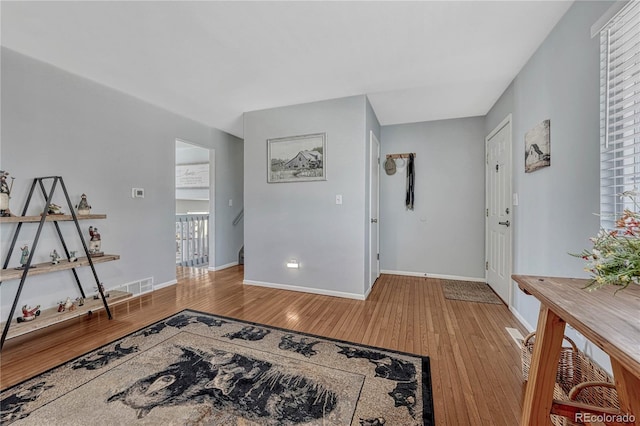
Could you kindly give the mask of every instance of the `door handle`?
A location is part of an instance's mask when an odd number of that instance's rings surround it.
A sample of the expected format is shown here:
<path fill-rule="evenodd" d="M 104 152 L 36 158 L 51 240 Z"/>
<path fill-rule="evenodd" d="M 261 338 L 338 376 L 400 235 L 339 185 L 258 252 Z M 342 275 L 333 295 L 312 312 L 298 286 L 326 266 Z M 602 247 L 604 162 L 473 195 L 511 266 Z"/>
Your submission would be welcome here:
<path fill-rule="evenodd" d="M 378 220 L 375 218 L 371 218 L 371 223 L 378 223 Z"/>
<path fill-rule="evenodd" d="M 499 225 L 505 225 L 507 227 L 511 226 L 510 225 L 510 221 L 508 220 L 504 222 L 498 222 Z"/>

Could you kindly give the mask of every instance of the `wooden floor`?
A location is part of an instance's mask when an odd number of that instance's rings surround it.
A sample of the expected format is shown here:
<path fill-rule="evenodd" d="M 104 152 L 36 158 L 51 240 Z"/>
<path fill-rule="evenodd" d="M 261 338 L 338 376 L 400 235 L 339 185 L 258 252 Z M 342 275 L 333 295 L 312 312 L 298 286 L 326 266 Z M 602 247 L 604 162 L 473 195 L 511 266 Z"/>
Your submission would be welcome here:
<path fill-rule="evenodd" d="M 113 320 L 109 321 L 104 313 L 79 318 L 7 341 L 0 358 L 0 388 L 5 388 L 58 365 L 161 319 L 187 308 L 349 341 L 430 356 L 431 362 L 436 425 L 518 425 L 522 406 L 523 384 L 521 377 L 519 350 L 504 328 L 511 327 L 525 331 L 505 306 L 444 299 L 439 279 L 384 275 L 380 277 L 366 301 L 361 301 L 243 285 L 243 268 L 239 266 L 216 272 L 189 268 L 178 268 L 178 284 L 132 299 L 112 308 Z"/>

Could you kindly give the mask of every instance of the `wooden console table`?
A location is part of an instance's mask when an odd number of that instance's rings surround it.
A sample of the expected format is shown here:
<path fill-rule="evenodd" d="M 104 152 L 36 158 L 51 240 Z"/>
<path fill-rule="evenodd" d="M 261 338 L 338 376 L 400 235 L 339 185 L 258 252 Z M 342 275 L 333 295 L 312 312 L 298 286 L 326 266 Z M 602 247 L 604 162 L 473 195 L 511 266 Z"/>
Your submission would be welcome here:
<path fill-rule="evenodd" d="M 551 425 L 550 414 L 567 414 L 567 404 L 560 404 L 553 401 L 553 390 L 565 326 L 569 324 L 610 356 L 616 386 L 620 403 L 621 411 L 635 416 L 634 425 L 640 426 L 640 286 L 632 284 L 626 289 L 614 295 L 616 289 L 611 286 L 591 291 L 583 289 L 590 280 L 561 278 L 513 275 L 521 290 L 537 298 L 541 305 L 528 382 L 525 394 L 521 426 Z M 580 404 L 570 403 L 576 411 L 582 411 Z"/>

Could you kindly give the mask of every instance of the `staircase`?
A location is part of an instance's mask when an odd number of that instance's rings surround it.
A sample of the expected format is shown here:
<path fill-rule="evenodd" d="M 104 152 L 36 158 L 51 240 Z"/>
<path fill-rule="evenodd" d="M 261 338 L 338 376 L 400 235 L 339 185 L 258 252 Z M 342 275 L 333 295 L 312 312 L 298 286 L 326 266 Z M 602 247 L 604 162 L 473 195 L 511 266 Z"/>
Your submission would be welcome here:
<path fill-rule="evenodd" d="M 240 265 L 244 265 L 244 247 L 243 245 L 238 254 L 238 264 Z M 242 219 L 244 215 L 244 209 L 242 209 L 238 215 L 236 217 L 233 222 L 234 226 L 238 224 Z"/>

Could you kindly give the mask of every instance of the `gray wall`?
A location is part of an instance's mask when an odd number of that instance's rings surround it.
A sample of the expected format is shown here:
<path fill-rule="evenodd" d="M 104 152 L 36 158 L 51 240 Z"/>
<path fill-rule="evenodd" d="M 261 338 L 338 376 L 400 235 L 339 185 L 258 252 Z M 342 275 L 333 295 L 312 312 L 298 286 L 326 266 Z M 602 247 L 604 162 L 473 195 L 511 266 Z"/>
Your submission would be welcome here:
<path fill-rule="evenodd" d="M 513 191 L 519 194 L 519 205 L 514 207 L 513 230 L 514 273 L 554 276 L 586 277 L 581 260 L 567 254 L 578 252 L 590 245 L 588 238 L 599 231 L 599 218 L 593 214 L 599 212 L 599 38 L 590 39 L 590 27 L 610 6 L 610 2 L 575 2 L 553 31 L 521 71 L 487 116 L 485 133 L 494 128 L 509 112 L 513 112 Z M 551 166 L 529 174 L 524 174 L 524 133 L 546 118 L 551 120 Z M 514 283 L 513 309 L 530 325 L 536 327 L 539 305 L 533 297 L 524 295 Z M 597 353 L 598 361 L 606 365 L 606 358 Z M 577 343 L 585 342 L 579 338 Z"/>
<path fill-rule="evenodd" d="M 485 117 L 485 135 L 488 136 L 507 116 L 513 112 L 514 108 L 514 82 L 511 83 L 492 107 Z M 514 163 L 514 169 L 513 173 L 515 176 L 515 168 L 524 170 L 524 166 L 520 166 Z M 512 117 L 512 128 L 514 119 L 516 117 Z M 524 164 L 524 160 L 521 161 Z"/>
<path fill-rule="evenodd" d="M 484 119 L 480 117 L 387 126 L 382 126 L 382 162 L 389 153 L 416 153 L 415 166 L 415 202 L 413 211 L 405 209 L 406 177 L 406 167 L 390 176 L 381 172 L 381 205 L 380 218 L 381 268 L 387 271 L 417 274 L 445 275 L 470 278 L 484 278 L 484 272 L 484 149 Z"/>
<path fill-rule="evenodd" d="M 365 96 L 358 96 L 340 99 L 245 113 L 244 118 L 245 149 L 244 154 L 245 184 L 245 282 L 261 282 L 267 285 L 292 286 L 304 290 L 361 297 L 364 291 L 363 274 L 365 259 L 363 219 L 365 215 Z M 326 181 L 267 184 L 267 139 L 326 132 L 327 142 L 325 157 L 327 177 Z M 300 262 L 300 270 L 286 269 L 285 262 L 294 257 Z M 343 205 L 335 205 L 336 194 L 343 195 Z"/>
<path fill-rule="evenodd" d="M 98 273 L 107 288 L 152 276 L 157 285 L 175 281 L 174 198 L 175 139 L 180 138 L 216 150 L 216 181 L 220 187 L 216 192 L 216 201 L 221 211 L 216 213 L 216 264 L 224 264 L 234 260 L 242 243 L 242 227 L 233 228 L 231 222 L 236 215 L 226 205 L 226 198 L 242 201 L 242 142 L 237 138 L 153 106 L 134 98 L 2 47 L 2 116 L 0 168 L 8 171 L 16 178 L 10 207 L 18 213 L 24 204 L 28 185 L 37 176 L 62 175 L 73 202 L 78 202 L 81 193 L 86 192 L 94 213 L 107 213 L 107 220 L 81 222 L 83 230 L 92 224 L 101 230 L 104 252 L 121 254 L 121 260 L 96 266 Z M 70 272 L 65 271 L 28 278 L 19 304 L 51 306 L 68 296 L 76 297 L 78 292 Z M 49 252 L 55 248 L 61 250 L 52 226 L 47 226 L 35 255 L 35 261 L 47 261 Z M 18 281 L 3 282 L 0 292 L 3 321 L 7 317 Z M 14 226 L 1 225 L 1 251 L 4 258 Z M 94 292 L 90 272 L 85 267 L 79 272 L 87 292 Z M 26 225 L 18 243 L 29 243 L 35 231 L 36 226 Z M 131 187 L 142 187 L 146 189 L 145 199 L 131 199 Z M 36 214 L 44 201 L 36 197 L 30 214 Z M 78 238 L 66 240 L 70 248 L 81 248 Z M 71 223 L 63 223 L 63 233 L 72 235 Z M 10 266 L 18 265 L 19 253 L 14 253 Z M 62 204 L 62 199 L 55 199 L 56 204 Z"/>
<path fill-rule="evenodd" d="M 236 217 L 244 208 L 244 197 L 243 192 L 244 180 L 243 165 L 244 145 L 241 140 L 218 129 L 212 129 L 212 138 L 215 151 L 215 210 L 214 214 L 215 226 L 215 268 L 238 262 L 238 253 L 244 243 L 244 224 L 242 220 L 234 227 L 233 222 Z M 228 205 L 229 199 L 233 200 L 233 206 Z"/>

